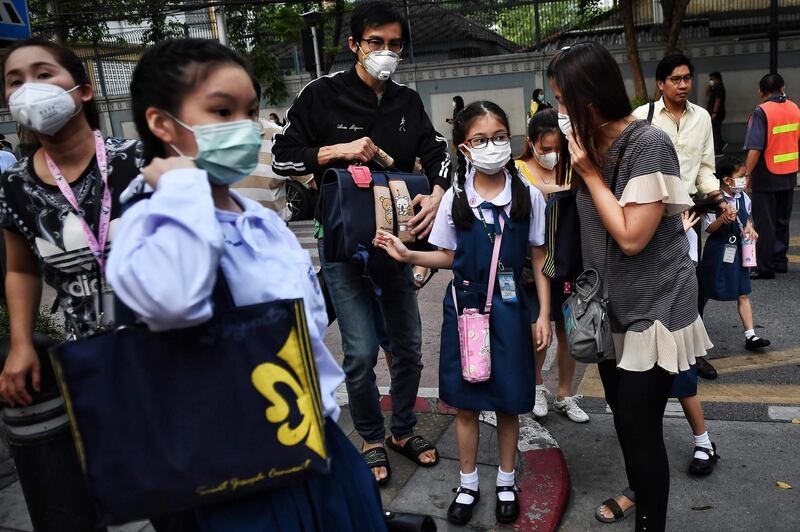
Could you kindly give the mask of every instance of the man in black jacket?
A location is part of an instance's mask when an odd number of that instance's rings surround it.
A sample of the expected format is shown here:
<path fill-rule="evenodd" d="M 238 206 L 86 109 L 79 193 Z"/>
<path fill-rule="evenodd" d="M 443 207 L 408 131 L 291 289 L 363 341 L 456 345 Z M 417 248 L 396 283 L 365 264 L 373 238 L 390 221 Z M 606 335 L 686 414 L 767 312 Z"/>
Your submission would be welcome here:
<path fill-rule="evenodd" d="M 273 168 L 276 173 L 288 176 L 313 173 L 318 188 L 325 170 L 332 167 L 345 168 L 357 161 L 378 169 L 373 160 L 381 149 L 394 159 L 394 166 L 401 171 L 411 172 L 418 157 L 430 182 L 431 195 L 415 197 L 413 204 L 422 210 L 412 219 L 412 232 L 419 238 L 428 238 L 442 196 L 449 185 L 450 159 L 447 140 L 435 131 L 417 92 L 390 79 L 408 39 L 408 27 L 404 17 L 390 3 L 378 1 L 358 3 L 351 16 L 350 50 L 356 55 L 356 63 L 350 70 L 321 77 L 304 87 L 289 110 L 283 132 L 275 136 L 273 150 Z M 317 222 L 321 265 L 339 322 L 350 407 L 355 427 L 364 440 L 362 451 L 378 482 L 386 483 L 391 472 L 384 447 L 385 431 L 374 370 L 378 355 L 378 341 L 374 325 L 376 308 L 373 303 L 378 285 L 380 311 L 384 317 L 393 355 L 391 372 L 392 414 L 390 425 L 392 436 L 386 442 L 420 464 L 431 465 L 438 460 L 437 451 L 425 440 L 413 434 L 416 418 L 413 411 L 421 373 L 421 321 L 408 267 L 385 258 L 370 261 L 370 275 L 365 277 L 363 264 L 325 262 L 322 243 L 322 229 Z"/>

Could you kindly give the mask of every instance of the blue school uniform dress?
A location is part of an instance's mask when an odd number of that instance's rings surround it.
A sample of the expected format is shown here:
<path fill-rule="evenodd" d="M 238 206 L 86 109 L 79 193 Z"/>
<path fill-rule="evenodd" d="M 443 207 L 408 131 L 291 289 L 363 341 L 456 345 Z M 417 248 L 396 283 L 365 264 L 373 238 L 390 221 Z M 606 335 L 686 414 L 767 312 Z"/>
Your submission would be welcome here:
<path fill-rule="evenodd" d="M 345 377 L 323 341 L 328 321 L 324 302 L 309 255 L 277 214 L 231 191 L 231 196 L 245 212 L 238 213 L 215 209 L 206 172 L 198 169 L 182 169 L 165 172 L 151 198 L 132 205 L 123 215 L 115 237 L 115 246 L 108 261 L 107 278 L 119 298 L 152 330 L 165 330 L 192 326 L 206 322 L 213 314 L 212 293 L 218 270 L 224 274 L 236 306 L 242 306 L 283 299 L 303 299 L 310 338 L 318 373 L 324 414 L 326 443 L 331 462 L 330 473 L 286 488 L 264 492 L 242 500 L 206 506 L 165 519 L 167 530 L 185 530 L 254 532 L 307 530 L 356 531 L 384 531 L 385 527 L 380 496 L 373 476 L 359 453 L 335 423 L 340 411 L 334 393 Z M 128 189 L 143 188 L 140 177 Z M 236 411 L 236 405 L 231 405 L 232 416 Z"/>
<path fill-rule="evenodd" d="M 495 198 L 488 202 L 478 195 L 473 186 L 474 171 L 467 176 L 464 188 L 457 197 L 452 187 L 443 197 L 429 240 L 432 244 L 455 252 L 453 267 L 454 279 L 445 292 L 440 350 L 439 385 L 440 398 L 449 405 L 461 409 L 480 411 L 485 410 L 514 415 L 529 412 L 534 406 L 534 347 L 531 330 L 530 307 L 538 307 L 538 299 L 529 300 L 520 286 L 522 270 L 530 246 L 544 245 L 544 199 L 536 187 L 529 187 L 532 207 L 531 219 L 511 220 L 509 216 L 511 199 L 511 176 L 506 174 L 506 188 Z M 497 216 L 503 216 L 505 220 L 499 258 L 505 271 L 513 271 L 516 288 L 516 302 L 504 302 L 496 279 L 490 319 L 491 377 L 485 382 L 469 383 L 462 378 L 457 319 L 450 286 L 456 287 L 459 314 L 466 308 L 484 309 L 493 248 L 490 238 L 498 227 Z M 465 201 L 472 209 L 474 216 L 469 229 L 456 228 L 452 219 L 453 201 Z M 480 207 L 483 220 L 477 215 Z"/>
<path fill-rule="evenodd" d="M 738 222 L 731 223 L 722 225 L 717 231 L 709 234 L 703 252 L 701 267 L 702 283 L 707 297 L 719 301 L 736 301 L 740 295 L 750 294 L 751 290 L 751 283 L 749 275 L 749 269 L 743 267 L 742 254 L 742 229 L 749 219 L 751 208 L 749 198 L 743 191 L 732 197 L 723 192 L 725 198 L 729 205 L 736 206 Z M 727 263 L 723 261 L 726 246 L 735 245 L 735 256 L 732 263 Z M 712 223 L 716 218 L 714 213 L 706 216 L 705 223 Z"/>

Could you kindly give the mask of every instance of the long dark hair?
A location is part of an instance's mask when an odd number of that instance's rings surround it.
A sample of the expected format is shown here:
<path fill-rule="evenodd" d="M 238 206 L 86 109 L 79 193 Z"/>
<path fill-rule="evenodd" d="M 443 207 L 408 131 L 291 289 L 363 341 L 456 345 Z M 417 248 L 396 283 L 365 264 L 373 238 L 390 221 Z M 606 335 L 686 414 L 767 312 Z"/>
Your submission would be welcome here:
<path fill-rule="evenodd" d="M 15 51 L 27 47 L 42 47 L 51 53 L 59 65 L 68 71 L 77 85 L 93 85 L 88 75 L 81 59 L 69 48 L 57 43 L 39 38 L 32 38 L 15 43 L 3 55 L 0 73 L 3 77 L 2 82 L 2 90 L 5 95 L 5 68 L 8 57 Z M 89 126 L 93 129 L 100 129 L 100 124 L 98 108 L 96 103 L 93 99 L 88 102 L 83 102 L 82 107 Z"/>
<path fill-rule="evenodd" d="M 600 147 L 600 136 L 597 131 L 603 122 L 621 119 L 631 114 L 632 110 L 619 67 L 613 57 L 603 46 L 594 42 L 583 42 L 564 48 L 553 57 L 547 68 L 547 76 L 557 85 L 561 92 L 561 103 L 565 106 L 574 130 L 590 161 L 602 170 L 606 159 Z M 579 176 L 573 175 L 573 186 L 583 186 Z M 562 171 L 567 163 L 562 160 Z"/>
<path fill-rule="evenodd" d="M 241 66 L 250 76 L 257 94 L 260 95 L 260 86 L 253 76 L 250 67 L 240 55 L 215 40 L 191 38 L 193 39 L 166 39 L 152 46 L 145 51 L 135 69 L 132 77 L 131 92 L 133 116 L 137 131 L 143 143 L 145 163 L 156 157 L 164 157 L 166 153 L 163 143 L 150 131 L 145 115 L 146 109 L 153 107 L 176 115 L 185 96 L 217 66 L 224 64 L 233 64 Z"/>
<path fill-rule="evenodd" d="M 504 126 L 510 132 L 509 122 L 506 113 L 495 103 L 488 101 L 478 101 L 468 105 L 458 114 L 453 123 L 453 144 L 457 150 L 457 182 L 460 190 L 453 202 L 452 213 L 454 224 L 460 229 L 469 229 L 474 219 L 471 209 L 466 200 L 464 189 L 467 167 L 467 160 L 459 147 L 466 139 L 466 135 L 473 121 L 488 114 L 494 115 Z M 510 159 L 505 168 L 511 176 L 512 201 L 510 215 L 512 219 L 526 219 L 530 217 L 531 210 L 530 195 L 527 187 L 522 181 L 513 159 Z"/>
<path fill-rule="evenodd" d="M 528 121 L 527 134 L 527 138 L 523 148 L 523 152 L 518 157 L 519 160 L 526 160 L 533 156 L 533 151 L 530 145 L 536 143 L 543 135 L 550 134 L 556 134 L 559 139 L 559 146 L 563 144 L 562 135 L 558 126 L 558 119 L 556 111 L 550 108 L 538 110 Z"/>

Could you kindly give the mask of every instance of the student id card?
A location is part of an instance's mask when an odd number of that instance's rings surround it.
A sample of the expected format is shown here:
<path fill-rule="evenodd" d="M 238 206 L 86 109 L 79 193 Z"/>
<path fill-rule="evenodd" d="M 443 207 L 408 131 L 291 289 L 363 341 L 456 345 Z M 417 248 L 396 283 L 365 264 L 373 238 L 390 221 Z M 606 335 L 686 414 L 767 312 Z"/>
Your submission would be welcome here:
<path fill-rule="evenodd" d="M 498 272 L 497 275 L 501 293 L 502 300 L 505 302 L 516 302 L 517 300 L 515 282 L 513 275 L 513 272 Z"/>
<path fill-rule="evenodd" d="M 723 258 L 723 262 L 729 264 L 734 263 L 735 259 L 737 246 L 728 244 L 725 247 Z"/>

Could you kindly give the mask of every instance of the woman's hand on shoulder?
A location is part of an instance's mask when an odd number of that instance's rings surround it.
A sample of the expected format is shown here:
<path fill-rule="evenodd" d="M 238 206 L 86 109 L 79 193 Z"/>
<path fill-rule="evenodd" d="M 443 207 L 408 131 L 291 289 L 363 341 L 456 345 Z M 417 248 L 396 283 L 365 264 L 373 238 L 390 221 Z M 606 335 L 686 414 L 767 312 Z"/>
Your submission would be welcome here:
<path fill-rule="evenodd" d="M 191 169 L 196 168 L 194 161 L 186 157 L 176 157 L 162 158 L 156 157 L 146 166 L 142 168 L 141 172 L 145 180 L 153 189 L 157 189 L 157 184 L 162 175 L 172 170 L 181 169 Z"/>
<path fill-rule="evenodd" d="M 573 171 L 577 172 L 588 186 L 593 180 L 601 181 L 603 180 L 601 171 L 595 166 L 589 158 L 573 129 L 567 134 L 568 145 L 568 149 L 570 156 L 570 161 Z"/>

